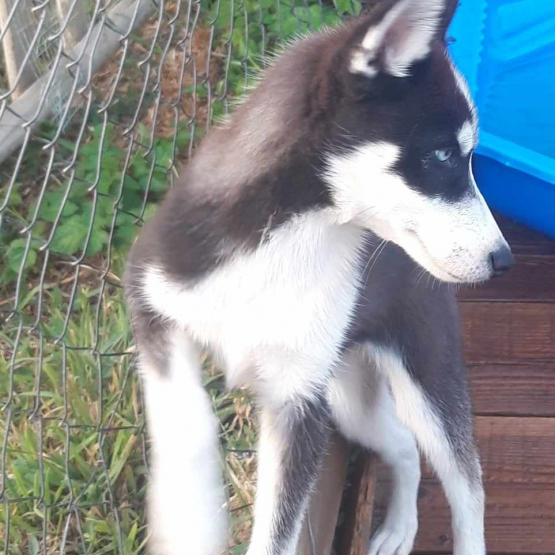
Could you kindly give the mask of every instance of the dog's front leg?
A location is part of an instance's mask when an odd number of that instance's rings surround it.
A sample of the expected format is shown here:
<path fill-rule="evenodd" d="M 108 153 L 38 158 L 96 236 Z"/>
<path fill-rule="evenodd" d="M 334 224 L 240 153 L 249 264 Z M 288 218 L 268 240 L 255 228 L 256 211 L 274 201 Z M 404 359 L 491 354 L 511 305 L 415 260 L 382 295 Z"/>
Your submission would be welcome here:
<path fill-rule="evenodd" d="M 329 425 L 329 412 L 323 391 L 299 397 L 289 401 L 280 408 L 262 407 L 258 463 L 258 477 L 253 536 L 247 555 L 295 555 L 303 519 L 308 505 L 309 497 L 316 480 L 328 439 Z"/>
<path fill-rule="evenodd" d="M 389 376 L 391 388 L 396 401 L 399 418 L 413 433 L 420 448 L 426 456 L 441 482 L 452 511 L 453 555 L 485 555 L 484 510 L 485 504 L 481 468 L 473 437 L 471 408 L 464 374 L 456 361 L 442 368 L 445 386 L 436 392 L 427 381 L 415 381 L 401 358 L 383 350 L 378 358 L 382 369 Z"/>

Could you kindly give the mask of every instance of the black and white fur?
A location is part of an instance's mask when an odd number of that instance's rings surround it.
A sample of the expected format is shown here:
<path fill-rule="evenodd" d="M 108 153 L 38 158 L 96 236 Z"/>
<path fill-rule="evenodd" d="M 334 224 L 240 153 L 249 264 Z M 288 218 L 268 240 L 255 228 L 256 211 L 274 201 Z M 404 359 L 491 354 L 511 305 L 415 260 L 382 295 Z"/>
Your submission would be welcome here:
<path fill-rule="evenodd" d="M 483 523 L 484 501 L 480 467 L 473 440 L 470 406 L 461 359 L 460 332 L 453 290 L 429 280 L 457 283 L 482 281 L 509 268 L 512 255 L 473 180 L 470 162 L 477 139 L 477 118 L 468 90 L 445 50 L 444 35 L 454 8 L 443 0 L 383 0 L 367 15 L 331 31 L 306 37 L 289 47 L 267 71 L 254 92 L 229 121 L 208 135 L 183 173 L 182 185 L 173 189 L 132 250 L 126 279 L 144 381 L 152 457 L 149 509 L 152 549 L 158 555 L 214 555 L 226 550 L 227 523 L 215 418 L 201 382 L 199 350 L 208 348 L 225 370 L 229 388 L 247 384 L 255 391 L 260 411 L 259 472 L 253 536 L 248 555 L 294 555 L 301 525 L 325 449 L 329 427 L 335 425 L 346 437 L 378 452 L 393 471 L 394 487 L 385 523 L 372 540 L 370 555 L 408 555 L 417 530 L 417 491 L 420 475 L 417 445 L 427 457 L 443 483 L 453 513 L 454 555 L 481 555 L 485 552 Z"/>

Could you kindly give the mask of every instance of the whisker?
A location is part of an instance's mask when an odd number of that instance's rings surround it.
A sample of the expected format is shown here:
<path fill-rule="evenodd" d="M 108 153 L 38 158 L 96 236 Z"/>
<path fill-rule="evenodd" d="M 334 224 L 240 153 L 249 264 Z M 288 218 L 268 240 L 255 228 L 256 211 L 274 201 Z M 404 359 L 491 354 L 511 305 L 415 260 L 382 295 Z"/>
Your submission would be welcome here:
<path fill-rule="evenodd" d="M 384 239 L 376 251 L 376 255 L 372 264 L 372 265 L 368 271 L 368 275 L 370 274 L 378 259 L 385 249 L 389 241 Z"/>
<path fill-rule="evenodd" d="M 386 241 L 387 240 L 383 239 L 382 240 L 369 258 L 369 259 L 364 268 L 362 272 L 362 276 L 366 276 L 367 277 L 370 272 L 369 270 L 367 275 L 367 273 L 366 273 L 369 267 L 372 262 L 379 254 L 380 250 Z"/>

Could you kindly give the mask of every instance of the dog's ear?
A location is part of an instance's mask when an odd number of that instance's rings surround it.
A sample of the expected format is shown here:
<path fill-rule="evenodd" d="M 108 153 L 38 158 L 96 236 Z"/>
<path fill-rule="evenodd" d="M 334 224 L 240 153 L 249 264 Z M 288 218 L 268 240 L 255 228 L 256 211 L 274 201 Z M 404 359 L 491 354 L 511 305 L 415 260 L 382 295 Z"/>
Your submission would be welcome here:
<path fill-rule="evenodd" d="M 368 19 L 369 26 L 351 53 L 350 71 L 370 77 L 383 73 L 398 77 L 404 77 L 408 75 L 410 67 L 416 62 L 424 59 L 429 55 L 432 42 L 437 39 L 442 39 L 446 26 L 449 22 L 457 2 L 453 0 L 383 0 L 383 4 L 377 6 L 372 10 Z"/>

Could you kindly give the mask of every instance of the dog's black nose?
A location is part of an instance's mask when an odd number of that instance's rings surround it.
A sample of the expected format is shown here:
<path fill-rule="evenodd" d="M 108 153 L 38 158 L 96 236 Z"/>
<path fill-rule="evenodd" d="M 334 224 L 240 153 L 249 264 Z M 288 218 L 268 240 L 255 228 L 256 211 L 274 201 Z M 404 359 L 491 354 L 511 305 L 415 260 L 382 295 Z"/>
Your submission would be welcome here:
<path fill-rule="evenodd" d="M 490 254 L 493 271 L 493 277 L 501 276 L 511 269 L 514 264 L 515 260 L 513 254 L 508 246 L 503 246 Z"/>

